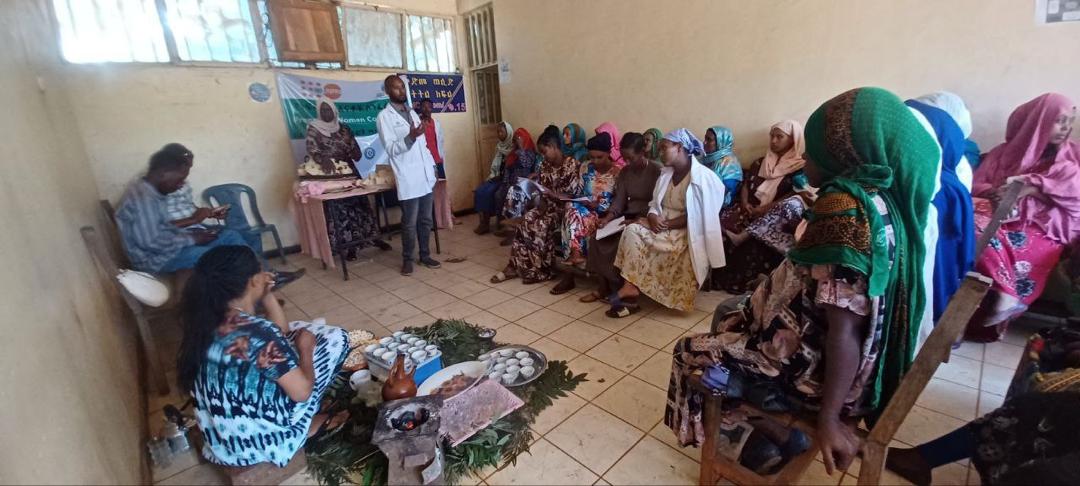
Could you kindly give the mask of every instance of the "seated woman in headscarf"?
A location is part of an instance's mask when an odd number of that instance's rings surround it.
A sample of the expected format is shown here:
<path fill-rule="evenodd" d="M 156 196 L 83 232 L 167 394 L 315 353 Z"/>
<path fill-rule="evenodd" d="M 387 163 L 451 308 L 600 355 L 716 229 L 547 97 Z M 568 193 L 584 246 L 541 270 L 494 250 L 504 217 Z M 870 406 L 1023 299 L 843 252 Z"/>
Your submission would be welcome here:
<path fill-rule="evenodd" d="M 739 190 L 738 202 L 727 207 L 722 212 L 721 221 L 728 240 L 726 246 L 728 266 L 713 272 L 711 279 L 712 288 L 736 294 L 750 290 L 760 275 L 767 274 L 778 265 L 795 242 L 795 232 L 810 201 L 812 191 L 802 170 L 804 163 L 803 125 L 794 120 L 786 120 L 773 125 L 770 130 L 769 150 L 765 156 L 756 160 L 746 172 Z"/>
<path fill-rule="evenodd" d="M 739 192 L 739 188 L 743 178 L 743 169 L 739 160 L 733 151 L 733 134 L 729 128 L 722 126 L 713 126 L 706 131 L 704 146 L 704 157 L 700 160 L 703 164 L 715 173 L 722 181 L 726 189 L 723 208 L 729 207 Z"/>
<path fill-rule="evenodd" d="M 589 161 L 581 165 L 577 193 L 571 195 L 576 198 L 590 198 L 582 202 L 572 201 L 566 204 L 566 209 L 561 230 L 561 243 L 560 254 L 568 256 L 564 264 L 571 266 L 580 266 L 585 263 L 589 240 L 595 233 L 600 219 L 609 211 L 614 195 L 616 179 L 620 171 L 610 158 L 611 140 L 609 134 L 603 133 L 589 139 L 587 145 Z M 573 274 L 567 271 L 561 280 L 550 292 L 555 295 L 562 294 L 574 288 L 575 284 Z"/>
<path fill-rule="evenodd" d="M 612 141 L 612 147 L 610 155 L 614 165 L 621 168 L 625 163 L 619 148 L 621 140 L 621 138 L 619 130 L 615 124 L 611 122 L 605 122 L 594 129 L 595 135 L 605 133 L 609 135 Z"/>
<path fill-rule="evenodd" d="M 506 159 L 513 151 L 515 147 L 512 136 L 513 130 L 509 122 L 501 121 L 497 126 L 497 132 L 498 140 L 495 154 L 490 165 L 488 179 L 474 191 L 474 209 L 479 215 L 480 222 L 474 233 L 481 235 L 491 232 L 490 221 L 492 216 L 500 215 L 507 189 L 504 183 L 504 163 Z"/>
<path fill-rule="evenodd" d="M 943 436 L 913 448 L 888 448 L 886 467 L 914 484 L 922 486 L 931 484 L 933 468 L 970 458 L 984 484 L 1080 484 L 1080 414 L 1075 413 L 1080 407 L 1080 332 L 1064 327 L 1054 327 L 1041 330 L 1030 338 L 1003 405 L 995 410 Z"/>
<path fill-rule="evenodd" d="M 930 94 L 918 97 L 914 101 L 940 109 L 948 113 L 961 130 L 963 138 L 962 150 L 963 154 L 955 169 L 956 174 L 960 181 L 970 192 L 973 182 L 973 171 L 980 163 L 980 150 L 978 146 L 971 138 L 973 126 L 970 113 L 963 100 L 956 94 L 945 91 L 939 91 Z"/>
<path fill-rule="evenodd" d="M 644 153 L 647 160 L 661 165 L 660 158 L 660 141 L 663 137 L 663 133 L 657 128 L 650 128 L 644 132 Z"/>
<path fill-rule="evenodd" d="M 561 145 L 564 156 L 570 156 L 580 161 L 584 160 L 588 156 L 588 151 L 586 147 L 586 134 L 583 128 L 575 123 L 570 123 L 562 129 L 562 141 Z"/>
<path fill-rule="evenodd" d="M 931 287 L 932 320 L 927 324 L 937 322 L 952 296 L 958 289 L 964 277 L 974 264 L 975 230 L 970 192 L 957 175 L 957 167 L 963 162 L 964 136 L 956 120 L 945 111 L 916 100 L 910 100 L 905 103 L 917 111 L 927 120 L 942 151 L 942 165 L 939 182 L 940 189 L 932 201 L 936 214 L 936 233 L 935 248 L 928 248 L 927 253 L 934 255 Z M 925 341 L 932 329 L 931 325 L 920 326 L 920 342 Z"/>
<path fill-rule="evenodd" d="M 622 137 L 620 151 L 627 163 L 619 172 L 614 183 L 614 191 L 609 208 L 597 223 L 597 228 L 603 227 L 617 218 L 622 217 L 624 227 L 646 216 L 656 183 L 661 171 L 661 165 L 646 158 L 645 139 L 641 134 L 630 132 Z M 589 237 L 586 268 L 589 272 L 598 276 L 599 289 L 580 298 L 581 302 L 608 301 L 610 295 L 622 287 L 623 280 L 614 264 L 620 241 L 620 235 L 612 235 L 602 239 L 597 239 L 595 233 Z M 660 140 L 663 136 L 657 136 L 656 140 Z"/>
<path fill-rule="evenodd" d="M 646 220 L 628 226 L 623 230 L 614 264 L 625 280 L 623 285 L 611 298 L 611 307 L 605 314 L 613 318 L 625 317 L 638 311 L 637 298 L 643 293 L 663 306 L 682 311 L 692 311 L 697 292 L 712 268 L 724 266 L 723 234 L 720 226 L 719 213 L 724 194 L 724 186 L 717 177 L 696 159 L 702 148 L 701 142 L 687 129 L 681 128 L 667 134 L 661 141 L 661 157 L 665 164 L 655 185 Z"/>
<path fill-rule="evenodd" d="M 572 157 L 564 156 L 560 147 L 558 132 L 545 131 L 538 141 L 538 148 L 542 157 L 537 183 L 544 188 L 541 192 L 538 205 L 526 211 L 522 217 L 511 245 L 510 259 L 506 267 L 491 278 L 491 283 L 498 283 L 520 276 L 526 285 L 551 280 L 554 276 L 554 260 L 559 229 L 565 209 L 564 202 L 580 191 L 580 163 Z"/>
<path fill-rule="evenodd" d="M 993 202 L 1002 196 L 1010 182 L 1019 181 L 1024 185 L 1012 214 L 1003 224 L 976 261 L 974 270 L 993 279 L 994 284 L 966 329 L 966 339 L 985 342 L 999 339 L 1010 320 L 1022 313 L 1039 297 L 1066 247 L 1080 243 L 1080 144 L 1069 139 L 1077 113 L 1075 103 L 1064 95 L 1048 92 L 1018 107 L 1009 117 L 1004 142 L 989 152 L 975 173 L 973 189 L 976 230 L 981 233 L 993 214 Z"/>
<path fill-rule="evenodd" d="M 920 275 L 924 258 L 922 236 L 935 183 L 932 168 L 940 156 L 937 144 L 898 97 L 880 88 L 858 88 L 827 101 L 813 113 L 806 124 L 807 174 L 811 183 L 821 188 L 805 233 L 785 259 L 737 308 L 714 317 L 714 332 L 680 339 L 675 345 L 665 421 L 683 445 L 699 445 L 703 442 L 702 395 L 687 379 L 702 371 L 704 385 L 715 388 L 720 374 L 775 390 L 759 404 L 775 410 L 792 409 L 796 403 L 818 410 L 816 442 L 828 471 L 847 468 L 861 446 L 847 423 L 878 411 L 887 403 L 912 364 L 916 330 L 925 301 Z M 722 413 L 723 427 L 761 434 L 749 450 L 730 449 L 730 459 L 770 458 L 743 464 L 766 474 L 779 466 L 776 447 L 796 438 L 769 421 L 745 418 L 735 411 Z"/>
<path fill-rule="evenodd" d="M 317 101 L 318 117 L 309 123 L 306 136 L 307 164 L 300 178 L 353 178 L 358 177 L 353 164 L 363 158 L 362 152 L 348 124 L 340 123 L 336 105 L 326 97 Z M 325 201 L 324 210 L 329 240 L 331 248 L 349 245 L 345 257 L 350 260 L 356 259 L 360 250 L 372 244 L 385 251 L 391 249 L 390 245 L 379 238 L 380 231 L 376 216 L 366 195 Z M 318 167 L 317 171 L 308 165 Z"/>
<path fill-rule="evenodd" d="M 505 193 L 501 216 L 506 219 L 515 220 L 523 215 L 528 208 L 528 202 L 532 196 L 524 190 L 518 179 L 536 179 L 538 173 L 541 168 L 542 158 L 537 151 L 530 133 L 525 128 L 518 128 L 514 133 L 514 152 L 507 158 L 504 173 Z M 504 237 L 503 246 L 509 245 L 513 237 L 513 231 L 505 233 L 495 233 Z M 554 135 L 558 140 L 558 131 L 555 127 Z"/>

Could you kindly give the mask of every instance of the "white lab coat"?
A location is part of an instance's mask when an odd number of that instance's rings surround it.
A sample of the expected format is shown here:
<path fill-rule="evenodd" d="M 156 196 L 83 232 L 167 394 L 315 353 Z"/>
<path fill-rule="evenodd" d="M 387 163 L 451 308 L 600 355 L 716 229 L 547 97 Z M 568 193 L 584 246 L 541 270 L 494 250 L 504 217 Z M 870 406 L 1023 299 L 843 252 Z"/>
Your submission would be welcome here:
<path fill-rule="evenodd" d="M 725 188 L 721 180 L 716 174 L 692 157 L 689 184 L 686 197 L 687 225 L 691 259 L 699 286 L 703 284 L 712 268 L 720 268 L 726 265 L 722 230 L 719 217 L 725 196 Z M 661 204 L 673 177 L 674 169 L 664 166 L 655 185 L 649 213 L 663 217 L 664 212 Z"/>
<path fill-rule="evenodd" d="M 379 137 L 387 154 L 389 163 L 395 175 L 398 200 L 406 200 L 421 197 L 431 193 L 436 181 L 433 158 L 427 147 L 426 138 L 420 135 L 410 147 L 404 142 L 410 131 L 410 125 L 395 110 L 392 104 L 388 104 L 378 115 L 376 122 Z M 419 126 L 420 118 L 411 108 L 409 112 L 413 125 Z"/>

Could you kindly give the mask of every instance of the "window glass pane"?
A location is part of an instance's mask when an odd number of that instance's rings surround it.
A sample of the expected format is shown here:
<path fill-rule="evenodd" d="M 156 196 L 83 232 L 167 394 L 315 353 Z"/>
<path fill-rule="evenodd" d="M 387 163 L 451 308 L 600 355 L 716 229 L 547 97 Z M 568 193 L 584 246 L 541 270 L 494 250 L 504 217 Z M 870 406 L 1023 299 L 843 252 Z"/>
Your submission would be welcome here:
<path fill-rule="evenodd" d="M 452 30 L 452 23 L 447 19 L 409 15 L 408 19 L 409 25 L 407 47 L 409 64 L 408 69 L 412 71 L 443 72 L 456 72 L 453 52 L 454 48 Z"/>
<path fill-rule="evenodd" d="M 169 58 L 160 21 L 154 0 L 53 0 L 61 37 L 61 50 L 68 61 L 76 63 L 103 62 L 168 62 Z"/>
<path fill-rule="evenodd" d="M 256 63 L 261 61 L 249 6 L 247 0 L 165 0 L 168 23 L 176 43 L 179 59 L 186 61 L 240 62 Z"/>
<path fill-rule="evenodd" d="M 403 64 L 401 45 L 401 18 L 399 14 L 382 12 L 353 8 L 344 8 L 344 20 L 343 33 L 346 39 L 349 65 L 360 66 L 401 68 Z"/>

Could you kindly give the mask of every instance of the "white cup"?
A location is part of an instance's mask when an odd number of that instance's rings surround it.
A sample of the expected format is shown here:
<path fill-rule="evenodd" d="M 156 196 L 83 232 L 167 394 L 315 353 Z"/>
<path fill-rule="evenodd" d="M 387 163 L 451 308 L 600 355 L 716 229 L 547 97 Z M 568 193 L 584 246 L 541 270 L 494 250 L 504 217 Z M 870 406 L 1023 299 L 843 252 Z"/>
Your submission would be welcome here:
<path fill-rule="evenodd" d="M 518 365 L 520 361 L 518 359 L 514 358 L 510 358 L 505 362 L 508 367 Z"/>
<path fill-rule="evenodd" d="M 504 349 L 499 351 L 499 355 L 503 357 L 509 358 L 509 357 L 514 355 L 514 351 L 511 349 Z"/>
<path fill-rule="evenodd" d="M 525 366 L 520 369 L 520 373 L 522 377 L 527 378 L 528 378 L 532 377 L 535 373 L 535 368 L 531 366 Z"/>
<path fill-rule="evenodd" d="M 515 357 L 520 360 L 520 359 L 524 359 L 529 357 L 529 353 L 524 351 L 520 351 L 515 354 Z"/>
<path fill-rule="evenodd" d="M 525 367 L 530 367 L 534 365 L 535 361 L 531 358 L 524 358 L 520 360 L 518 364 L 524 368 Z"/>
<path fill-rule="evenodd" d="M 386 346 L 394 342 L 394 338 L 392 337 L 384 337 L 379 340 L 379 344 Z"/>
<path fill-rule="evenodd" d="M 369 345 L 364 348 L 364 352 L 369 354 L 374 352 L 374 351 L 380 347 L 379 344 L 374 343 Z"/>

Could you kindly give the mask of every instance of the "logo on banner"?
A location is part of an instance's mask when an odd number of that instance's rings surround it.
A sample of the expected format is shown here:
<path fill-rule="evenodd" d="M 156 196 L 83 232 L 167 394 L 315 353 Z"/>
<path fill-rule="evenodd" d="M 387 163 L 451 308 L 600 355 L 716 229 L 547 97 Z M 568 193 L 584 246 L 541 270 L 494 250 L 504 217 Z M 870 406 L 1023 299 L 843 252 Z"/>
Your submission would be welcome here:
<path fill-rule="evenodd" d="M 326 97 L 332 100 L 338 100 L 341 96 L 341 87 L 337 84 L 332 83 L 324 85 L 323 92 Z"/>

